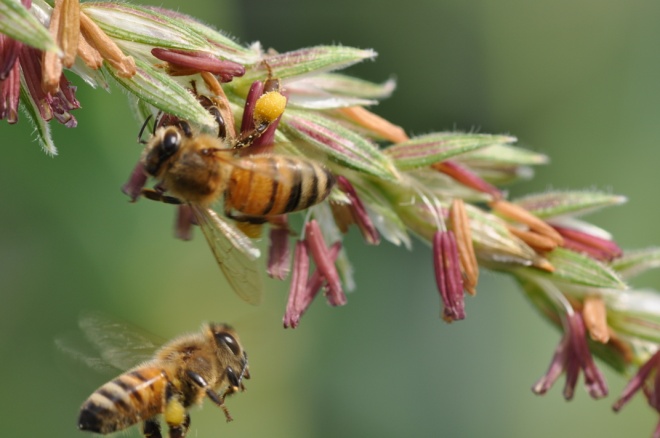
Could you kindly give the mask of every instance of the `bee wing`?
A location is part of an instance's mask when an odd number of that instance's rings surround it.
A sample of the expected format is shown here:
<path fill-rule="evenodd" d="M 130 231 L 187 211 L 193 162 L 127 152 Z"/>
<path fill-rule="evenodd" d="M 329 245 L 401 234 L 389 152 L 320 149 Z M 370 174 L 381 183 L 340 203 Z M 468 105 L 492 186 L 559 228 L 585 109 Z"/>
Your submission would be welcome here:
<path fill-rule="evenodd" d="M 95 312 L 86 312 L 79 318 L 79 326 L 86 337 L 101 352 L 101 358 L 108 363 L 120 369 L 127 369 L 152 358 L 155 352 L 164 342 L 152 334 L 148 334 L 137 327 L 125 322 L 118 321 Z"/>
<path fill-rule="evenodd" d="M 55 364 L 63 369 L 63 374 L 69 374 L 73 380 L 86 382 L 90 384 L 97 384 L 99 377 L 109 378 L 134 367 L 153 358 L 154 353 L 164 340 L 146 332 L 128 323 L 116 320 L 98 313 L 87 312 L 81 315 L 78 322 L 79 330 L 73 330 L 57 335 L 53 341 L 59 353 L 55 358 Z"/>
<path fill-rule="evenodd" d="M 263 287 L 258 265 L 256 261 L 260 255 L 260 251 L 256 248 L 248 237 L 224 220 L 212 209 L 191 205 L 198 223 L 202 230 L 219 266 L 225 275 L 229 283 L 240 298 L 249 303 L 256 304 L 260 303 Z"/>
<path fill-rule="evenodd" d="M 98 351 L 79 333 L 66 333 L 55 338 L 54 342 L 56 347 L 60 353 L 64 353 L 66 360 L 65 364 L 67 369 L 78 369 L 81 364 L 84 367 L 83 372 L 88 369 L 93 370 L 95 374 L 100 374 L 108 377 L 117 374 L 118 368 L 108 363 L 102 359 Z M 73 361 L 73 367 L 69 363 Z"/>

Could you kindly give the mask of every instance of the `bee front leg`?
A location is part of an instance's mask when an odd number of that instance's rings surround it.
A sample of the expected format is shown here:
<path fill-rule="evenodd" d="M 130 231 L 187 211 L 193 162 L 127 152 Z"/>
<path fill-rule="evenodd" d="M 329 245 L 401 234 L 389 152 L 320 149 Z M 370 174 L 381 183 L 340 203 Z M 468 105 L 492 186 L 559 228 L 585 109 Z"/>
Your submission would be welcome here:
<path fill-rule="evenodd" d="M 225 139 L 227 135 L 226 125 L 224 120 L 221 114 L 219 109 L 215 106 L 211 106 L 206 109 L 211 113 L 214 118 L 218 127 L 218 138 Z"/>
<path fill-rule="evenodd" d="M 146 198 L 150 200 L 161 202 L 169 204 L 180 205 L 184 203 L 178 198 L 172 196 L 168 196 L 159 191 L 151 189 L 142 189 L 141 194 Z"/>
<path fill-rule="evenodd" d="M 157 420 L 151 419 L 144 422 L 143 431 L 143 435 L 147 438 L 162 438 L 160 426 Z"/>
<path fill-rule="evenodd" d="M 226 418 L 226 422 L 234 421 L 230 414 L 224 403 L 224 395 L 222 396 L 218 395 L 208 384 L 204 378 L 198 374 L 192 371 L 188 370 L 187 373 L 190 378 L 199 386 L 204 389 L 207 396 L 211 400 L 219 407 L 221 408 Z"/>
<path fill-rule="evenodd" d="M 206 394 L 223 412 L 226 418 L 226 421 L 229 422 L 233 421 L 233 418 L 229 412 L 224 402 L 225 396 L 223 393 L 222 397 L 211 389 L 207 389 Z M 234 391 L 230 392 L 231 393 Z"/>

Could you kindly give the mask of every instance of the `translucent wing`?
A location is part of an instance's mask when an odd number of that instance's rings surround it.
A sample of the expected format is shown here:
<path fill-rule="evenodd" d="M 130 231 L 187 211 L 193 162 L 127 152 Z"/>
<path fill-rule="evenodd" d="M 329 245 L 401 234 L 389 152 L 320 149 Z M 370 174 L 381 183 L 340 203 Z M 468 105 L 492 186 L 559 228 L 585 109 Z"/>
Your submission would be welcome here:
<path fill-rule="evenodd" d="M 58 348 L 70 357 L 98 371 L 106 374 L 112 372 L 116 374 L 116 370 L 125 371 L 152 358 L 155 352 L 163 342 L 155 337 L 128 323 L 117 321 L 98 313 L 90 313 L 82 314 L 79 320 L 80 333 L 70 334 L 56 338 L 55 343 Z"/>
<path fill-rule="evenodd" d="M 260 251 L 255 247 L 250 239 L 227 222 L 220 218 L 215 211 L 195 205 L 191 205 L 197 221 L 203 232 L 219 266 L 225 275 L 229 283 L 239 297 L 251 304 L 258 304 L 261 299 L 263 287 L 258 265 L 256 261 L 260 255 Z"/>
<path fill-rule="evenodd" d="M 66 333 L 55 338 L 54 342 L 56 347 L 60 353 L 64 353 L 63 358 L 59 355 L 54 359 L 57 361 L 66 360 L 66 362 L 62 362 L 68 371 L 75 370 L 76 378 L 80 378 L 80 374 L 90 370 L 94 370 L 94 377 L 98 374 L 109 377 L 116 374 L 120 370 L 104 361 L 101 357 L 98 351 L 94 348 L 79 334 Z"/>

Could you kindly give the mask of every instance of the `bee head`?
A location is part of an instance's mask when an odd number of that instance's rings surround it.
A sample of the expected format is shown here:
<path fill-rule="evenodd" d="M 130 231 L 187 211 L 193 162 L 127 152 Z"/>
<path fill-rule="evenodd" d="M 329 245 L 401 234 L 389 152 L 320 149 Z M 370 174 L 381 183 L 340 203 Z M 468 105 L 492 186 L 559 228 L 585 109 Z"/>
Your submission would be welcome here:
<path fill-rule="evenodd" d="M 146 172 L 153 176 L 157 176 L 162 169 L 164 164 L 174 155 L 178 152 L 185 134 L 178 126 L 168 126 L 159 128 L 149 142 L 147 148 L 147 152 L 144 160 Z"/>
<path fill-rule="evenodd" d="M 218 356 L 226 357 L 227 353 L 231 354 L 233 360 L 225 361 L 225 374 L 230 386 L 228 392 L 235 392 L 242 388 L 241 380 L 249 377 L 247 358 L 247 354 L 243 349 L 238 340 L 235 332 L 231 326 L 224 324 L 210 324 L 209 327 L 212 334 L 218 350 Z"/>
<path fill-rule="evenodd" d="M 236 337 L 235 332 L 231 326 L 224 324 L 211 323 L 209 327 L 217 347 L 222 350 L 231 352 L 234 356 L 239 357 L 242 355 L 242 349 Z"/>

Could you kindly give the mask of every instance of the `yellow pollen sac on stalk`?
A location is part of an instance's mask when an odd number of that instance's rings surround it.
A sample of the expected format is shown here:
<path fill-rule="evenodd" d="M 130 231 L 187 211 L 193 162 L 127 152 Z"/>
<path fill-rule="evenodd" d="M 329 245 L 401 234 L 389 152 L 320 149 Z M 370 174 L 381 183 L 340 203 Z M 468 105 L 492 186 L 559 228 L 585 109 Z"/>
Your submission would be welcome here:
<path fill-rule="evenodd" d="M 254 119 L 256 124 L 267 123 L 271 123 L 281 116 L 285 109 L 287 100 L 286 97 L 277 91 L 272 91 L 261 95 L 257 101 L 256 101 L 254 109 Z"/>

